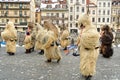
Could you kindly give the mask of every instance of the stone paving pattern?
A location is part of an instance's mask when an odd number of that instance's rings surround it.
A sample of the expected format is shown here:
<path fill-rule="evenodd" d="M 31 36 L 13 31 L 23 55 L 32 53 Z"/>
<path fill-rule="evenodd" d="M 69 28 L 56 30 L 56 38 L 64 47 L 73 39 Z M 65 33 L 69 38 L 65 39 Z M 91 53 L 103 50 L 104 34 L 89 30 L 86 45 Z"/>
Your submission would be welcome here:
<path fill-rule="evenodd" d="M 81 76 L 79 68 L 79 64 L 80 60 L 79 61 L 79 56 L 76 57 L 71 54 L 73 53 L 71 53 L 67 55 L 62 52 L 62 58 L 60 62 L 61 63 L 56 63 L 56 61 L 52 61 L 52 63 L 45 63 L 46 59 L 43 55 L 39 55 L 37 52 L 33 52 L 30 54 L 25 54 L 25 49 L 22 47 L 17 47 L 17 51 L 15 55 L 13 56 L 9 56 L 5 51 L 5 47 L 1 47 L 3 48 L 0 48 L 0 80 L 86 80 Z M 111 58 L 107 59 L 102 57 L 100 54 L 97 62 L 97 69 L 96 73 L 92 78 L 92 80 L 120 80 L 120 48 L 115 47 L 114 50 L 114 54 Z"/>

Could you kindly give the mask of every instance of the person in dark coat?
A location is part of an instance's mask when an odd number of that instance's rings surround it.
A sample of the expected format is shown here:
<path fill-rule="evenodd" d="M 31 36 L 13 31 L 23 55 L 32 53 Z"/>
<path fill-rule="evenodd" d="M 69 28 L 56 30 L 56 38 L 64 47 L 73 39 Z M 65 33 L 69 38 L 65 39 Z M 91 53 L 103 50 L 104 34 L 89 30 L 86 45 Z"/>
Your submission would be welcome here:
<path fill-rule="evenodd" d="M 113 38 L 113 34 L 109 26 L 108 25 L 104 25 L 101 29 L 101 39 L 100 37 L 101 42 L 100 53 L 101 55 L 102 53 L 103 57 L 108 58 L 112 56 L 113 54 L 112 44 Z"/>

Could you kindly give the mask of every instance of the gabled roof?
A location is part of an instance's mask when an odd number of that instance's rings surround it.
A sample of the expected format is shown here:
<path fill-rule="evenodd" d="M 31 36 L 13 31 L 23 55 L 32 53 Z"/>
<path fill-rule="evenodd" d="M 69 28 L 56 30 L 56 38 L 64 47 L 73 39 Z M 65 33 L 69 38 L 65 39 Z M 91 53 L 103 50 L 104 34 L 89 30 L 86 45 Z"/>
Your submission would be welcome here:
<path fill-rule="evenodd" d="M 88 5 L 96 7 L 97 5 L 93 2 L 89 1 L 91 0 L 86 0 L 86 4 L 88 7 Z"/>

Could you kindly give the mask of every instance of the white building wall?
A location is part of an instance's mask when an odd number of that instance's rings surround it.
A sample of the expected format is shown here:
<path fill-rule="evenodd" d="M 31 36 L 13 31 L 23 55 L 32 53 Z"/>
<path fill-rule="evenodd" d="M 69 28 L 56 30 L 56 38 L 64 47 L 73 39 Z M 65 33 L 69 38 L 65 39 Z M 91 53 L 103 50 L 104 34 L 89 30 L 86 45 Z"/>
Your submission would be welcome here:
<path fill-rule="evenodd" d="M 111 2 L 113 1 L 109 0 L 98 0 L 97 3 L 98 6 L 97 11 L 97 18 L 98 16 L 97 23 L 97 27 L 99 28 L 103 25 L 108 24 L 106 25 L 110 25 L 111 21 Z M 109 15 L 108 13 L 109 10 Z M 104 13 L 105 13 L 105 14 L 104 15 Z M 100 20 L 100 21 L 99 22 L 99 20 Z"/>
<path fill-rule="evenodd" d="M 69 11 L 69 16 L 68 14 L 69 19 L 68 20 L 68 24 L 69 30 L 72 29 L 78 29 L 78 26 L 76 25 L 77 23 L 77 19 L 78 21 L 77 14 L 79 18 L 80 13 L 81 15 L 85 13 L 86 13 L 86 0 L 68 0 L 68 3 L 69 7 L 68 5 Z M 84 12 L 82 12 L 82 8 L 84 8 Z M 72 15 L 72 20 L 70 20 L 71 18 Z M 71 12 L 71 8 L 72 6 L 72 10 Z"/>

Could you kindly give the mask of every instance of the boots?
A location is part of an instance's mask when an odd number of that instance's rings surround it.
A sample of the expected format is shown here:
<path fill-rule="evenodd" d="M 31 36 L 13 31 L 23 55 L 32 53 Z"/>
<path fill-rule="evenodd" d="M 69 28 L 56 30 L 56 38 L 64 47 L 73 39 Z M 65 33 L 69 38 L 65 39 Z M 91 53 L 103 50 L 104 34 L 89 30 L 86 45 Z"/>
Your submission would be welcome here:
<path fill-rule="evenodd" d="M 79 56 L 81 54 L 75 53 L 71 54 L 74 56 Z"/>
<path fill-rule="evenodd" d="M 34 47 L 33 47 L 30 49 L 32 53 L 34 51 Z"/>
<path fill-rule="evenodd" d="M 67 50 L 67 47 L 66 47 L 62 50 Z"/>
<path fill-rule="evenodd" d="M 46 62 L 50 63 L 51 61 L 51 59 L 48 59 Z"/>
<path fill-rule="evenodd" d="M 28 53 L 31 53 L 31 49 L 27 50 L 30 52 Z"/>
<path fill-rule="evenodd" d="M 29 53 L 28 49 L 27 48 L 25 53 Z"/>
<path fill-rule="evenodd" d="M 87 76 L 86 75 L 86 80 L 91 80 L 92 75 L 91 77 L 91 75 Z"/>
<path fill-rule="evenodd" d="M 42 50 L 38 53 L 41 55 L 45 54 L 44 53 L 44 50 Z"/>
<path fill-rule="evenodd" d="M 31 49 L 26 49 L 26 53 L 25 51 L 26 55 L 27 53 L 31 53 Z"/>
<path fill-rule="evenodd" d="M 12 52 L 6 52 L 10 55 L 14 55 L 14 53 Z"/>
<path fill-rule="evenodd" d="M 58 64 L 61 59 L 60 57 L 57 61 Z"/>

